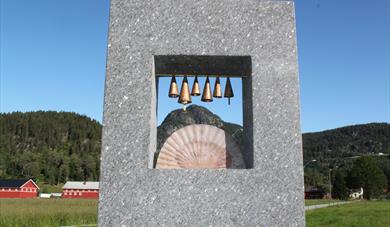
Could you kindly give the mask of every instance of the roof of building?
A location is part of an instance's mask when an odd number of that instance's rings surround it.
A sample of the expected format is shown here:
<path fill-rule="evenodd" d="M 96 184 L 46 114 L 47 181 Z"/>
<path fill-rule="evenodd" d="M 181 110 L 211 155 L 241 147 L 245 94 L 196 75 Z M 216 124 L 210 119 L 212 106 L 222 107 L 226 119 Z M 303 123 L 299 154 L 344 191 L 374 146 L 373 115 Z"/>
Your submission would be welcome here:
<path fill-rule="evenodd" d="M 84 181 L 79 182 L 73 181 L 67 181 L 63 187 L 63 189 L 95 189 L 93 190 L 99 189 L 99 182 L 92 182 Z"/>
<path fill-rule="evenodd" d="M 19 188 L 26 184 L 30 181 L 39 189 L 39 188 L 35 183 L 33 180 L 29 179 L 0 179 L 0 187 L 3 188 Z"/>
<path fill-rule="evenodd" d="M 319 188 L 311 186 L 306 186 L 304 191 L 307 192 L 323 192 L 323 190 Z"/>

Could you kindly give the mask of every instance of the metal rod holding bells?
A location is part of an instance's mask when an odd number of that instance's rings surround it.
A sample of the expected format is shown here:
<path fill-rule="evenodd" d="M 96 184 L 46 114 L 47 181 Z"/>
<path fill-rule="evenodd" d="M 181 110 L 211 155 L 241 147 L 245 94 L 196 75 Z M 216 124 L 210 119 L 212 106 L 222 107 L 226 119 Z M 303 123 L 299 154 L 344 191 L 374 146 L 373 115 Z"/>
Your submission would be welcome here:
<path fill-rule="evenodd" d="M 172 74 L 171 73 L 167 74 L 162 73 L 158 73 L 157 75 L 156 73 L 156 77 L 171 77 Z M 191 73 L 193 74 L 188 74 L 180 72 L 180 74 L 176 74 L 176 78 L 177 77 L 192 76 L 196 74 Z M 220 77 L 220 75 L 214 74 L 197 74 L 195 75 L 209 76 L 210 78 L 213 77 Z M 229 75 L 230 78 L 246 78 L 247 76 L 239 74 L 240 75 Z"/>
<path fill-rule="evenodd" d="M 178 93 L 178 87 L 176 81 L 175 75 L 172 75 L 172 79 L 171 80 L 169 92 L 168 96 L 171 98 L 177 98 L 179 96 Z"/>
<path fill-rule="evenodd" d="M 186 106 L 186 104 L 192 103 L 191 96 L 188 83 L 187 77 L 184 77 L 183 80 L 181 88 L 181 90 L 178 102 L 184 105 L 183 109 L 185 112 Z"/>
<path fill-rule="evenodd" d="M 209 79 L 209 78 L 207 75 L 206 81 L 204 87 L 202 96 L 201 101 L 206 102 L 211 102 L 213 101 L 211 87 Z"/>
<path fill-rule="evenodd" d="M 191 93 L 192 96 L 200 96 L 200 90 L 198 81 L 198 77 L 196 75 L 195 77 Z"/>
<path fill-rule="evenodd" d="M 231 85 L 230 79 L 231 78 L 227 77 L 225 89 L 224 93 L 224 97 L 227 98 L 228 98 L 228 105 L 230 105 L 230 98 L 234 97 L 234 93 Z"/>
<path fill-rule="evenodd" d="M 221 78 L 217 77 L 215 83 L 213 97 L 218 98 L 222 98 L 222 90 L 220 82 L 220 79 Z"/>

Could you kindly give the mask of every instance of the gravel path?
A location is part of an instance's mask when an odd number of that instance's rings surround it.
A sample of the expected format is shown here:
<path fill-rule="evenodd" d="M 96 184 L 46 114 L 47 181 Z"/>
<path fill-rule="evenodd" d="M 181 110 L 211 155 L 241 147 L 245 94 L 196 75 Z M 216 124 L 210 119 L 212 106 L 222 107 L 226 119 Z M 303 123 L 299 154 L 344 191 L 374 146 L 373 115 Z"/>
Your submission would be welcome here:
<path fill-rule="evenodd" d="M 320 204 L 316 205 L 305 206 L 305 210 L 310 210 L 322 208 L 333 206 L 345 204 L 347 204 L 352 203 L 357 201 L 342 201 L 340 202 L 333 202 L 324 204 Z"/>

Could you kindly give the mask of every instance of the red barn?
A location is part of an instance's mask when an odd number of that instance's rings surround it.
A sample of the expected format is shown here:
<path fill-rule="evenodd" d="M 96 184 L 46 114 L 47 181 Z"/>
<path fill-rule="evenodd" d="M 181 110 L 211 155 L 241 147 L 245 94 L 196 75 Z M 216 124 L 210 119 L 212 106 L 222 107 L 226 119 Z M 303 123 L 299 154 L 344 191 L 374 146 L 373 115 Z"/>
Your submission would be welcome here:
<path fill-rule="evenodd" d="M 8 180 L 4 180 L 0 179 L 0 198 L 33 198 L 37 197 L 39 188 L 32 179 L 24 179 Z"/>
<path fill-rule="evenodd" d="M 99 196 L 99 182 L 76 182 L 68 181 L 63 187 L 62 198 L 98 198 Z"/>
<path fill-rule="evenodd" d="M 323 190 L 318 188 L 309 186 L 310 187 L 305 187 L 305 199 L 323 199 L 326 194 Z"/>

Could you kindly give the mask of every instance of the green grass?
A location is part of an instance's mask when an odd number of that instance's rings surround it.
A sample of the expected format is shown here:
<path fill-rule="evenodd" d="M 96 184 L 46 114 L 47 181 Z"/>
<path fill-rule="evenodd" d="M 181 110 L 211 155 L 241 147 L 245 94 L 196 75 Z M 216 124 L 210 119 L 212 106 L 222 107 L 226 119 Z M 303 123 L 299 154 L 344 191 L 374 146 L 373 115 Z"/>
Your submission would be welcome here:
<path fill-rule="evenodd" d="M 97 224 L 97 207 L 98 199 L 84 199 L 0 199 L 0 226 L 15 227 L 47 227 L 67 225 L 93 224 Z"/>
<path fill-rule="evenodd" d="M 85 199 L 0 199 L 0 227 L 47 227 L 68 225 L 97 224 L 97 200 Z M 379 201 L 365 202 L 359 202 L 308 211 L 306 213 L 306 223 L 308 227 L 333 226 L 360 227 L 373 226 L 377 227 L 386 226 L 390 226 L 390 201 Z M 311 200 L 310 203 L 320 204 L 318 200 Z"/>
<path fill-rule="evenodd" d="M 324 199 L 311 199 L 309 200 L 305 200 L 305 206 L 316 205 L 322 204 L 326 204 L 336 202 L 340 202 L 340 200 L 336 200 Z"/>
<path fill-rule="evenodd" d="M 308 227 L 316 227 L 323 226 L 330 227 L 334 226 L 351 227 L 371 227 L 369 226 L 382 227 L 380 226 L 386 227 L 390 226 L 390 201 L 374 201 L 370 202 L 365 201 L 361 202 L 358 202 L 325 208 L 318 209 L 309 211 L 306 212 L 306 223 Z"/>

